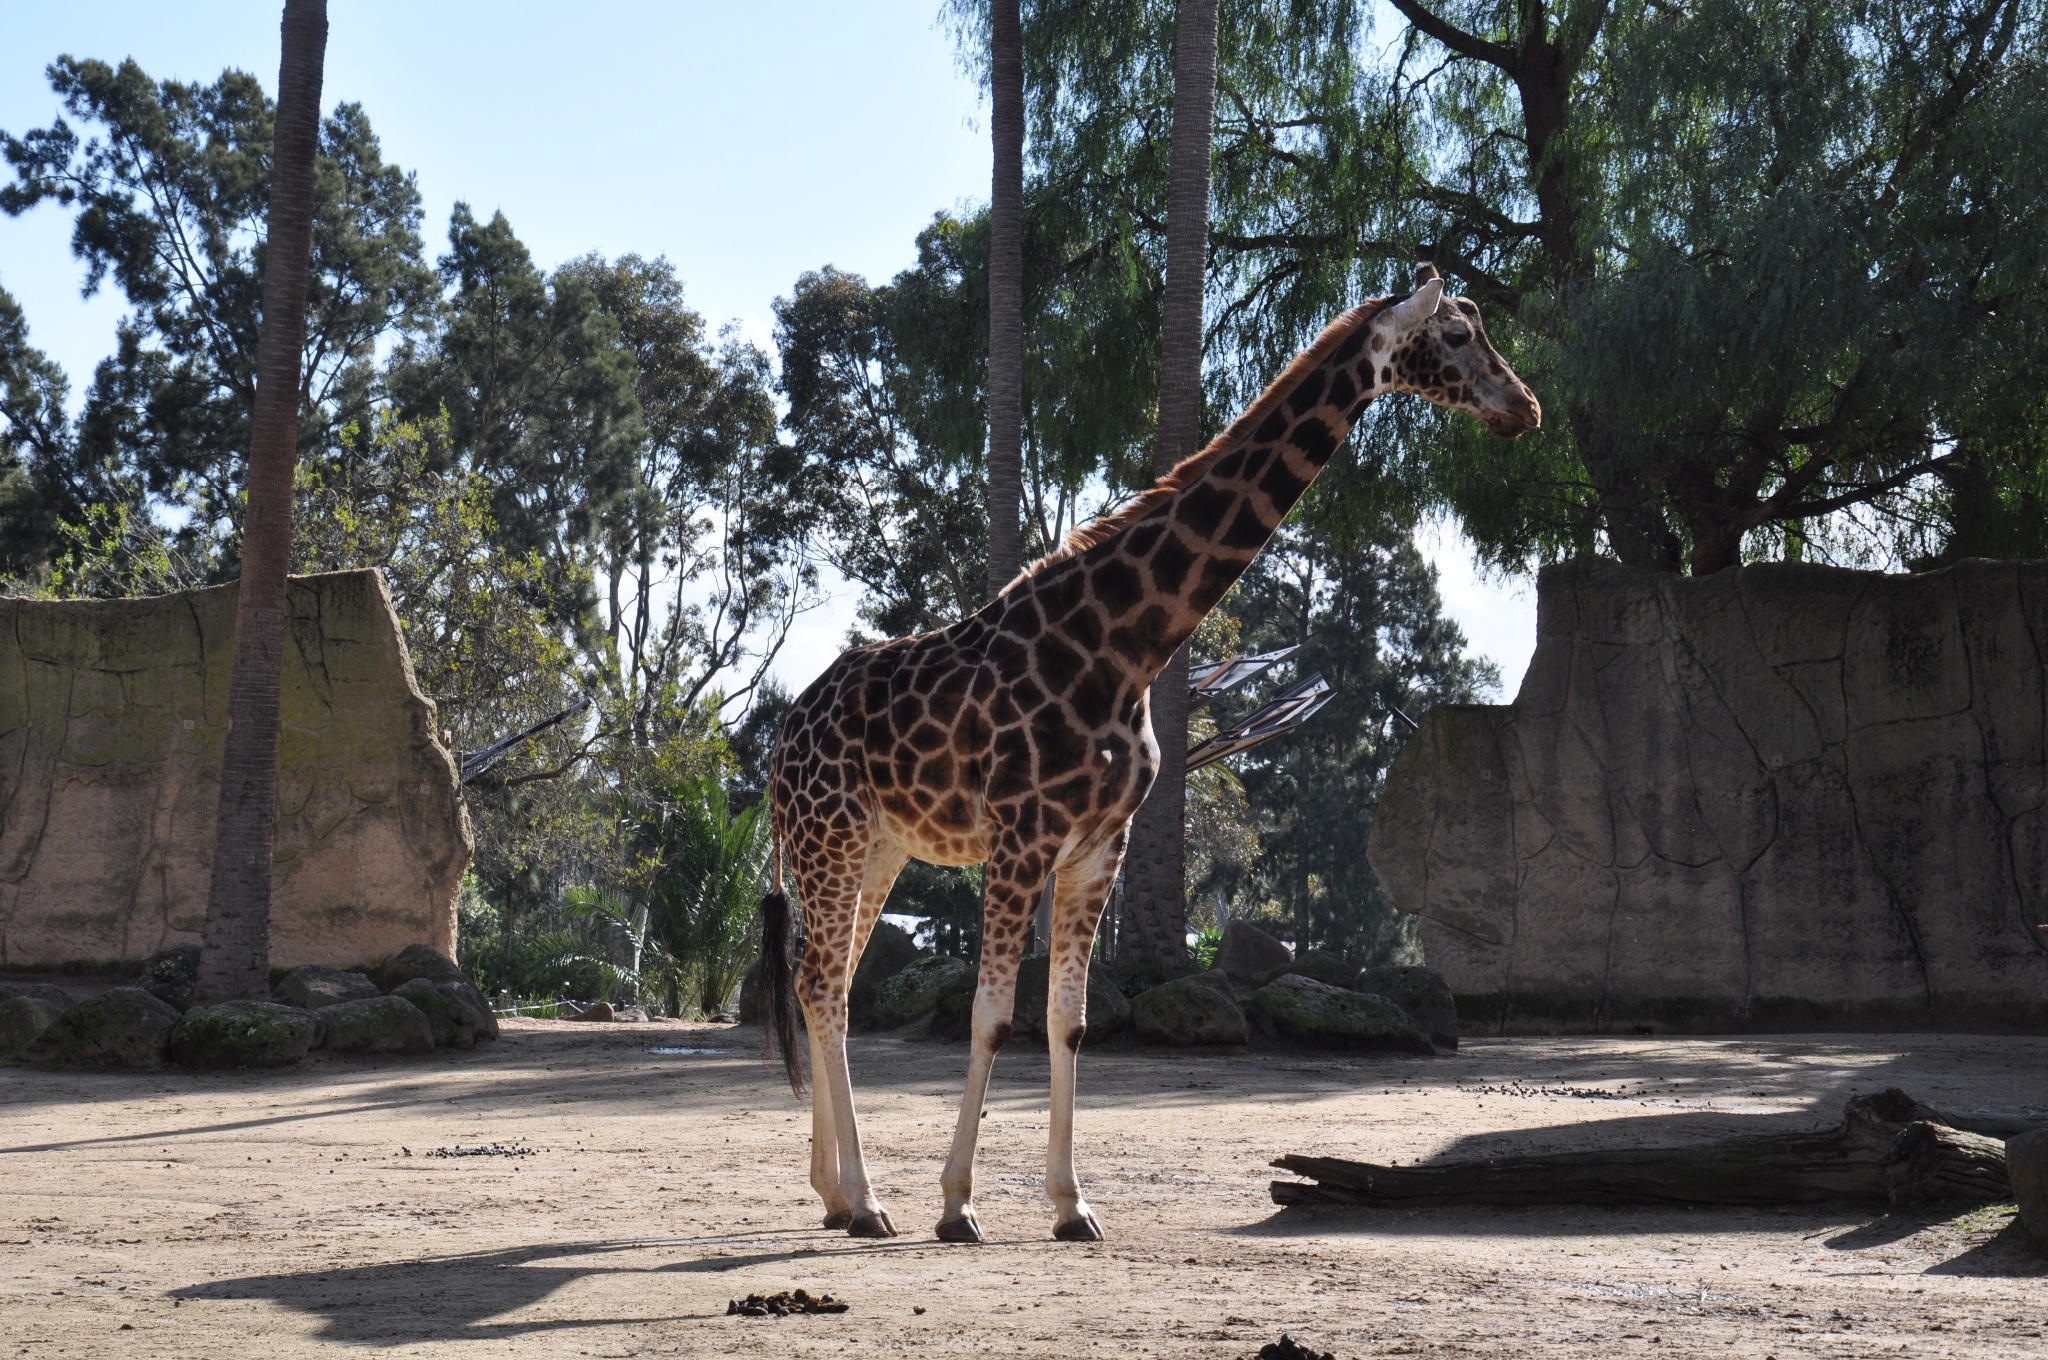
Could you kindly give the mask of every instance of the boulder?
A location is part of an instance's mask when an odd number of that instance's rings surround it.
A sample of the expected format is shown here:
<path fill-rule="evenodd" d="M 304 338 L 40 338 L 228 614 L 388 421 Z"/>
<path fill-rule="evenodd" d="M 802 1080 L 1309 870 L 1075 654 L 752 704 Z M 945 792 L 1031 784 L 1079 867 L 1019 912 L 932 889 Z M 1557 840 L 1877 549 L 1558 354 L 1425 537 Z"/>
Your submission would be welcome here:
<path fill-rule="evenodd" d="M 2005 1142 L 2006 1168 L 2022 1223 L 2036 1247 L 2048 1252 L 2048 1128 L 2038 1128 L 2010 1138 Z"/>
<path fill-rule="evenodd" d="M 187 1009 L 191 1004 L 197 984 L 202 947 L 193 943 L 185 943 L 159 950 L 147 960 L 136 985 L 180 1011 Z"/>
<path fill-rule="evenodd" d="M 347 1001 L 365 999 L 382 994 L 379 986 L 366 973 L 345 971 L 317 964 L 307 964 L 292 970 L 275 988 L 274 1001 L 312 1011 Z"/>
<path fill-rule="evenodd" d="M 204 1069 L 281 1067 L 302 1059 L 318 1040 L 322 1021 L 302 1007 L 265 1002 L 237 1001 L 189 1008 L 171 1032 L 169 1044 L 172 1057 L 182 1066 Z"/>
<path fill-rule="evenodd" d="M 910 933 L 887 921 L 878 921 L 872 933 L 854 972 L 849 991 L 849 1020 L 855 1026 L 866 1028 L 870 1021 L 874 997 L 880 985 L 920 958 L 921 954 Z"/>
<path fill-rule="evenodd" d="M 1045 954 L 1023 959 L 1017 976 L 1013 1012 L 1013 1038 L 1045 1039 L 1050 957 Z M 1119 1031 L 1131 1023 L 1131 1005 L 1118 988 L 1106 967 L 1091 967 L 1088 974 L 1086 1000 L 1086 1034 L 1088 1039 L 1099 1040 Z"/>
<path fill-rule="evenodd" d="M 391 993 L 406 982 L 422 977 L 438 981 L 469 981 L 452 959 L 431 946 L 421 943 L 415 943 L 407 946 L 374 972 L 374 981 L 384 993 Z"/>
<path fill-rule="evenodd" d="M 973 979 L 976 967 L 963 959 L 933 954 L 917 960 L 878 987 L 871 1010 L 872 1024 L 878 1029 L 891 1029 L 903 1026 L 934 1010 L 939 996 L 950 984 L 963 977 Z"/>
<path fill-rule="evenodd" d="M 324 1049 L 337 1052 L 419 1054 L 433 1051 L 433 1030 L 427 1015 L 406 998 L 390 995 L 338 1003 L 316 1013 L 325 1026 Z"/>
<path fill-rule="evenodd" d="M 0 998 L 0 1056 L 11 1056 L 26 1047 L 56 1020 L 69 1006 L 58 1007 L 40 994 L 15 994 Z"/>
<path fill-rule="evenodd" d="M 471 1049 L 479 1039 L 494 1039 L 499 1035 L 496 1018 L 477 990 L 466 982 L 439 981 L 422 977 L 402 984 L 390 994 L 408 1001 L 428 1017 L 435 1046 Z"/>
<path fill-rule="evenodd" d="M 742 1024 L 761 1024 L 761 961 L 757 958 L 743 976 L 738 997 L 738 1022 Z M 796 967 L 800 965 L 803 953 L 804 941 L 798 940 L 792 949 L 792 977 Z"/>
<path fill-rule="evenodd" d="M 932 1017 L 927 1030 L 928 1037 L 953 1042 L 966 1042 L 971 1039 L 973 1009 L 978 990 L 978 970 L 971 969 L 948 978 L 936 995 Z"/>
<path fill-rule="evenodd" d="M 738 1001 L 738 1022 L 744 1025 L 761 1023 L 761 962 L 757 959 L 744 974 L 740 985 Z"/>
<path fill-rule="evenodd" d="M 1361 970 L 1350 985 L 1352 990 L 1381 996 L 1394 1003 L 1407 1013 L 1438 1047 L 1450 1049 L 1458 1048 L 1459 1025 L 1455 999 L 1447 981 L 1436 970 L 1423 966 L 1384 965 Z"/>
<path fill-rule="evenodd" d="M 1292 952 L 1286 944 L 1243 919 L 1231 919 L 1224 928 L 1215 961 L 1217 966 L 1234 980 L 1249 983 L 1258 976 L 1283 967 L 1292 960 Z"/>
<path fill-rule="evenodd" d="M 1339 988 L 1351 989 L 1358 970 L 1333 953 L 1319 949 L 1309 949 L 1286 964 L 1254 978 L 1254 986 L 1263 986 L 1283 975 L 1299 975 Z"/>
<path fill-rule="evenodd" d="M 1148 1042 L 1184 1047 L 1223 1044 L 1244 1044 L 1249 1037 L 1245 1014 L 1235 1003 L 1227 976 L 1220 969 L 1162 983 L 1140 994 L 1131 1004 L 1138 1035 Z"/>
<path fill-rule="evenodd" d="M 1429 1038 L 1400 1007 L 1382 997 L 1350 991 L 1298 974 L 1286 974 L 1259 989 L 1251 999 L 1251 1008 L 1265 1029 L 1284 1040 L 1305 1046 L 1357 1052 L 1406 1052 L 1427 1054 L 1435 1051 Z"/>
<path fill-rule="evenodd" d="M 46 1004 L 53 1006 L 59 1012 L 70 1009 L 76 1002 L 76 998 L 64 989 L 53 984 L 40 982 L 0 984 L 0 997 L 30 997 L 42 1000 Z"/>
<path fill-rule="evenodd" d="M 44 1067 L 121 1068 L 152 1071 L 164 1068 L 170 1034 L 180 1018 L 177 1009 L 141 987 L 115 987 L 58 1015 L 20 1054 L 25 1061 Z"/>

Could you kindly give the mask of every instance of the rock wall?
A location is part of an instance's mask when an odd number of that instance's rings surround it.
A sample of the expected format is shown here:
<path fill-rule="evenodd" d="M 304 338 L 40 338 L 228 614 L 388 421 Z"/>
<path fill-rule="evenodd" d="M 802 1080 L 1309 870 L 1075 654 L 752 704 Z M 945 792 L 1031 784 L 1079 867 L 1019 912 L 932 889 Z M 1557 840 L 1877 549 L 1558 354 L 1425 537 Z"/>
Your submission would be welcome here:
<path fill-rule="evenodd" d="M 92 960 L 138 960 L 167 945 L 199 939 L 209 888 L 237 588 L 233 586 L 120 602 L 0 600 L 0 967 Z M 421 695 L 380 573 L 357 571 L 293 579 L 284 667 L 272 963 L 349 965 L 383 960 L 414 941 L 454 952 L 454 901 L 472 844 L 453 759 L 438 741 L 433 705 Z"/>
<path fill-rule="evenodd" d="M 2048 1030 L 2048 847 L 2048 562 L 1971 562 L 1919 576 L 1882 575 L 1795 564 L 1755 565 L 1689 580 L 1589 560 L 1546 569 L 1539 580 L 1537 651 L 1513 704 L 1435 709 L 1391 768 L 1368 853 L 1398 909 L 1421 917 L 1426 958 L 1450 980 L 1470 1032 L 1624 1032 L 1638 1025 L 1693 1032 L 1834 1029 Z"/>

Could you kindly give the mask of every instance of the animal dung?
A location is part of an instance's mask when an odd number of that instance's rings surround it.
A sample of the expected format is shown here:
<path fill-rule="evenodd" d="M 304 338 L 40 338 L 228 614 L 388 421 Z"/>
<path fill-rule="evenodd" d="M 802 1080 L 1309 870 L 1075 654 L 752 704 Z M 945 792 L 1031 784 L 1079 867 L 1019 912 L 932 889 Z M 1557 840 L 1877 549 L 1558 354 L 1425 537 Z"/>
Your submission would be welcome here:
<path fill-rule="evenodd" d="M 829 1293 L 814 1296 L 802 1288 L 767 1295 L 751 1294 L 741 1299 L 729 1300 L 727 1316 L 783 1316 L 795 1314 L 834 1314 L 847 1312 L 850 1306 Z"/>

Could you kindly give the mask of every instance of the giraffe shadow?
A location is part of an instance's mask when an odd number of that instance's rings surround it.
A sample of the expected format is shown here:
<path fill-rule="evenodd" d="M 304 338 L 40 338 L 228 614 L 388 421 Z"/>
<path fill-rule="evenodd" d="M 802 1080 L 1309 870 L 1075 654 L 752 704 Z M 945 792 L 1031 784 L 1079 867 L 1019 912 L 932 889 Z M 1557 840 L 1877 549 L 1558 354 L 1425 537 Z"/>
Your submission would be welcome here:
<path fill-rule="evenodd" d="M 608 1277 L 635 1278 L 634 1299 L 657 1300 L 667 1295 L 681 1302 L 701 1297 L 701 1288 L 660 1289 L 658 1277 L 710 1274 L 899 1249 L 918 1243 L 876 1242 L 825 1249 L 800 1244 L 781 1250 L 753 1238 L 742 1244 L 769 1249 L 726 1255 L 715 1250 L 734 1238 L 644 1239 L 533 1244 L 497 1250 L 339 1268 L 312 1269 L 213 1281 L 168 1291 L 178 1303 L 257 1301 L 278 1305 L 319 1321 L 317 1340 L 394 1347 L 424 1342 L 494 1340 L 581 1329 L 708 1320 L 726 1315 L 722 1303 L 703 1311 L 651 1311 L 629 1315 L 597 1309 L 573 1317 L 519 1316 L 575 1283 Z M 649 1260 L 652 1251 L 679 1247 L 686 1253 L 678 1259 Z"/>

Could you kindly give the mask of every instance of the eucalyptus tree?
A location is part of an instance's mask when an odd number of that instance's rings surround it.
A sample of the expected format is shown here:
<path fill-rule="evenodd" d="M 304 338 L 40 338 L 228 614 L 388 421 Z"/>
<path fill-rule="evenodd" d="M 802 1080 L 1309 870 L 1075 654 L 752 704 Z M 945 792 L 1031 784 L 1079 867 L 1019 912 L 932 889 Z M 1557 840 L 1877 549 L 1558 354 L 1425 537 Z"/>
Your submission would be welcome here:
<path fill-rule="evenodd" d="M 327 33 L 326 0 L 287 0 L 282 21 L 278 108 L 269 168 L 269 209 L 262 261 L 262 318 L 247 466 L 242 558 L 213 866 L 195 997 L 201 1002 L 268 998 L 272 855 L 276 832 L 278 737 L 293 489 L 298 460 L 302 365 L 316 192 L 315 175 L 320 126 L 319 107 Z"/>
<path fill-rule="evenodd" d="M 87 295 L 112 282 L 129 304 L 112 353 L 93 374 L 70 444 L 45 463 L 41 501 L 45 535 L 55 518 L 80 521 L 88 505 L 174 506 L 182 551 L 216 580 L 235 575 L 234 529 L 255 405 L 276 108 L 255 76 L 230 69 L 208 84 L 153 79 L 132 59 L 118 65 L 66 56 L 49 65 L 48 78 L 66 113 L 46 128 L 0 136 L 0 152 L 15 175 L 0 191 L 0 210 L 16 216 L 48 204 L 73 213 L 72 251 L 85 265 Z M 316 124 L 311 255 L 299 376 L 300 447 L 309 453 L 331 447 L 340 430 L 366 419 L 380 389 L 375 365 L 380 345 L 419 326 L 435 302 L 435 278 L 422 259 L 419 194 L 412 175 L 387 162 L 362 107 L 344 102 Z"/>
<path fill-rule="evenodd" d="M 1466 637 L 1443 611 L 1434 568 L 1422 558 L 1406 520 L 1383 512 L 1347 482 L 1374 475 L 1354 463 L 1332 466 L 1221 608 L 1241 625 L 1239 647 L 1254 652 L 1299 645 L 1282 678 L 1225 699 L 1218 723 L 1241 714 L 1297 678 L 1320 673 L 1332 683 L 1335 695 L 1310 724 L 1232 760 L 1262 850 L 1258 856 L 1217 867 L 1209 885 L 1301 947 L 1318 946 L 1362 963 L 1395 961 L 1413 940 L 1360 850 L 1369 836 L 1387 768 L 1410 734 L 1395 713 L 1418 714 L 1437 704 L 1477 702 L 1499 687 L 1497 667 L 1466 655 Z"/>
<path fill-rule="evenodd" d="M 942 626 L 981 606 L 986 579 L 985 463 L 989 216 L 961 220 L 941 213 L 917 238 L 917 262 L 882 286 L 830 267 L 804 275 L 776 307 L 786 430 L 820 481 L 820 553 L 863 588 L 860 628 L 893 637 Z M 1105 482 L 1112 493 L 1150 482 L 1148 449 L 1156 365 L 1157 278 L 1116 244 L 1076 237 L 1062 204 L 1037 198 L 1026 206 L 1026 237 L 1022 539 L 1027 555 L 1045 552 L 1085 513 L 1089 498 Z"/>

